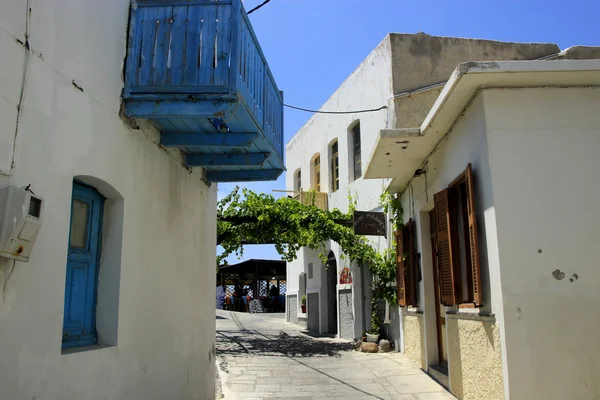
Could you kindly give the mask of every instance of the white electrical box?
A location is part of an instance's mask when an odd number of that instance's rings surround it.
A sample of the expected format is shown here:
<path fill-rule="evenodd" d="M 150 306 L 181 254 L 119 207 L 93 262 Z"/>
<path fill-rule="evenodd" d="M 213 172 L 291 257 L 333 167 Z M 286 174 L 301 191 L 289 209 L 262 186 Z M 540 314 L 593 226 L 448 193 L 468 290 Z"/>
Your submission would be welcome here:
<path fill-rule="evenodd" d="M 14 259 L 19 261 L 28 262 L 34 244 L 41 224 L 41 218 L 43 210 L 43 200 L 24 188 L 18 188 L 14 186 L 0 187 L 0 257 Z"/>

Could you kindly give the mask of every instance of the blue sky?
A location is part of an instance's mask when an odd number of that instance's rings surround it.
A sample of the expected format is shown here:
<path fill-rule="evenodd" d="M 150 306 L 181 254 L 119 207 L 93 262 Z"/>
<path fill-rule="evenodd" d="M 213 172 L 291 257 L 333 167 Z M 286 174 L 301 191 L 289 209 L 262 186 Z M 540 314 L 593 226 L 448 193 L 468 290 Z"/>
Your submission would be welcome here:
<path fill-rule="evenodd" d="M 388 32 L 411 33 L 422 32 L 433 35 L 488 39 L 504 41 L 557 43 L 561 49 L 576 45 L 600 45 L 600 0 L 562 0 L 478 1 L 372 0 L 273 0 L 249 16 L 276 81 L 287 103 L 307 108 L 318 109 L 359 64 L 383 39 Z M 285 144 L 312 115 L 309 113 L 285 109 L 284 122 Z M 257 258 L 279 259 L 278 255 L 272 246 L 246 246 L 244 259 Z M 285 189 L 285 173 L 277 181 L 242 184 L 255 191 L 272 193 L 272 189 Z M 236 184 L 219 184 L 219 197 L 229 193 Z M 264 0 L 245 0 L 244 5 L 247 11 L 259 4 Z M 229 257 L 229 263 L 237 262 L 237 257 Z"/>

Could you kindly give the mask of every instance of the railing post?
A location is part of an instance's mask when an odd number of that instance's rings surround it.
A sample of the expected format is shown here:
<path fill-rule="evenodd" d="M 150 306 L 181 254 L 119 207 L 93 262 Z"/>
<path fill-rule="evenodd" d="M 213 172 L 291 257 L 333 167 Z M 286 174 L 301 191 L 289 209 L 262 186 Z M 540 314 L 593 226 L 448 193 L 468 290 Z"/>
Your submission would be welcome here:
<path fill-rule="evenodd" d="M 284 130 L 284 105 L 283 107 L 284 99 L 284 95 L 283 91 L 279 91 L 281 96 L 280 115 L 281 122 L 280 129 L 280 135 L 278 135 L 279 143 L 279 149 L 281 157 L 283 158 L 283 152 Z"/>
<path fill-rule="evenodd" d="M 232 28 L 231 47 L 233 50 L 231 57 L 229 76 L 229 94 L 234 95 L 237 93 L 238 87 L 238 80 L 239 74 L 238 67 L 240 62 L 241 52 L 242 51 L 241 47 L 242 7 L 241 0 L 232 0 L 232 11 L 231 30 Z"/>

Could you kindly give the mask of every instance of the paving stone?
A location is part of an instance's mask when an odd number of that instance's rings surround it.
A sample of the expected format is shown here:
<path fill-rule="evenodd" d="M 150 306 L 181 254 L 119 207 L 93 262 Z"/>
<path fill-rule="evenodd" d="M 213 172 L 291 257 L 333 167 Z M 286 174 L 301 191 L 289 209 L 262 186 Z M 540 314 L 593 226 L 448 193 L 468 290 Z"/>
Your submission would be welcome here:
<path fill-rule="evenodd" d="M 235 392 L 253 392 L 254 390 L 254 385 L 252 384 L 232 384 L 227 387 L 232 391 Z"/>
<path fill-rule="evenodd" d="M 362 353 L 353 351 L 351 342 L 309 337 L 300 332 L 300 328 L 287 323 L 279 315 L 232 313 L 219 310 L 218 315 L 224 318 L 217 320 L 217 356 L 229 373 L 223 378 L 225 400 L 271 400 L 278 399 L 317 400 L 323 399 L 374 400 L 446 400 L 454 398 L 421 370 L 410 359 L 399 353 Z M 289 356 L 298 354 L 302 356 Z"/>
<path fill-rule="evenodd" d="M 437 393 L 426 393 L 416 394 L 417 399 L 420 400 L 453 400 L 457 399 L 454 396 L 447 392 L 439 392 Z"/>

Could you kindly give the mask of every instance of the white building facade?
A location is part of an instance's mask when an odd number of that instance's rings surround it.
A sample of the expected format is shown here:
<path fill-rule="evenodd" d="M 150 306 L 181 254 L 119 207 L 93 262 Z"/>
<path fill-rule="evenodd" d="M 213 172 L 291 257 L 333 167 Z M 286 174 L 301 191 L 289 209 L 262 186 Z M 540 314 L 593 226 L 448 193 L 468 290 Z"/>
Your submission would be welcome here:
<path fill-rule="evenodd" d="M 475 62 L 459 64 L 419 128 L 381 132 L 367 167 L 366 177 L 389 176 L 391 189 L 398 193 L 404 209 L 404 221 L 412 221 L 415 249 L 407 249 L 420 255 L 417 262 L 402 269 L 422 278 L 405 281 L 405 291 L 414 293 L 413 300 L 400 309 L 400 330 L 404 352 L 461 399 L 527 399 L 598 398 L 600 389 L 594 377 L 600 373 L 597 361 L 600 349 L 594 336 L 600 327 L 594 315 L 594 300 L 598 299 L 600 276 L 592 261 L 598 257 L 595 247 L 588 244 L 597 234 L 591 232 L 600 220 L 592 201 L 598 189 L 597 181 L 600 165 L 594 153 L 600 144 L 600 122 L 596 111 L 600 105 L 600 60 L 569 61 L 590 50 L 574 48 L 560 55 L 561 61 Z M 392 146 L 396 141 L 406 141 L 404 150 Z M 394 173 L 384 167 L 392 159 Z M 405 170 L 421 173 L 405 175 Z M 581 276 L 589 278 L 582 285 Z M 569 190 L 556 189 L 565 185 Z"/>
<path fill-rule="evenodd" d="M 120 116 L 122 76 L 126 52 L 129 0 L 82 2 L 66 0 L 40 1 L 5 1 L 0 4 L 0 187 L 27 188 L 43 201 L 40 227 L 28 262 L 0 257 L 0 399 L 213 399 L 215 386 L 214 311 L 216 222 L 216 186 L 204 183 L 202 169 L 190 170 L 183 165 L 180 153 L 159 147 L 157 131 L 147 123 L 132 130 Z"/>
<path fill-rule="evenodd" d="M 441 87 L 437 84 L 446 80 L 454 67 L 461 61 L 476 59 L 533 59 L 557 53 L 559 47 L 549 44 L 523 44 L 438 37 L 421 34 L 390 34 L 381 43 L 361 64 L 322 107 L 323 111 L 345 111 L 349 114 L 315 114 L 290 141 L 286 148 L 286 189 L 300 192 L 312 189 L 319 193 L 316 199 L 331 210 L 335 208 L 346 211 L 349 205 L 348 195 L 353 196 L 358 211 L 381 211 L 380 196 L 389 183 L 387 179 L 364 180 L 364 163 L 374 147 L 379 130 L 413 123 L 426 113 L 428 104 L 433 102 Z M 305 248 L 300 251 L 296 260 L 288 264 L 288 320 L 303 325 L 316 332 L 336 334 L 344 338 L 358 338 L 370 325 L 371 277 L 368 270 L 363 269 L 343 258 L 337 243 L 326 243 L 330 260 L 328 264 L 335 265 L 335 274 L 332 268 L 324 268 L 317 252 Z M 392 232 L 389 228 L 387 237 L 369 237 L 375 247 L 382 251 L 392 245 Z M 339 279 L 343 268 L 350 268 L 353 284 L 342 284 Z M 308 313 L 302 314 L 301 299 L 306 294 L 306 299 Z M 353 114 L 352 110 L 380 109 L 379 111 Z M 433 84 L 433 90 L 411 92 Z M 400 346 L 399 337 L 396 333 L 396 345 Z"/>
<path fill-rule="evenodd" d="M 328 209 L 348 210 L 348 191 L 357 198 L 357 210 L 379 210 L 379 196 L 385 188 L 397 195 L 403 206 L 404 235 L 409 235 L 415 248 L 400 247 L 403 254 L 413 251 L 412 264 L 399 265 L 397 271 L 413 278 L 404 280 L 401 306 L 390 306 L 381 332 L 393 342 L 395 350 L 404 352 L 461 399 L 564 398 L 576 392 L 578 398 L 596 398 L 599 387 L 589 384 L 598 373 L 598 348 L 591 336 L 598 331 L 597 322 L 589 317 L 594 306 L 574 315 L 572 302 L 598 298 L 597 273 L 592 270 L 593 248 L 584 248 L 592 224 L 597 222 L 590 202 L 598 185 L 593 184 L 599 164 L 592 159 L 590 149 L 597 149 L 597 73 L 596 62 L 567 60 L 597 58 L 597 49 L 577 47 L 561 52 L 556 45 L 504 43 L 488 41 L 391 34 L 379 45 L 320 109 L 324 111 L 346 111 L 389 107 L 374 113 L 337 115 L 317 114 L 287 143 L 287 190 L 326 192 Z M 287 319 L 320 333 L 333 333 L 345 338 L 359 337 L 369 327 L 370 275 L 357 266 L 345 264 L 336 243 L 326 243 L 331 261 L 324 266 L 316 253 L 303 249 L 296 260 L 288 265 Z M 572 251 L 577 264 L 562 264 L 559 257 L 545 259 L 546 252 L 558 252 L 560 231 L 551 229 L 557 221 L 576 230 L 562 244 Z M 565 214 L 559 218 L 550 211 L 569 208 L 566 199 L 585 196 L 580 213 L 573 219 Z M 361 176 L 354 180 L 354 127 L 360 123 Z M 581 163 L 564 164 L 580 150 L 587 170 L 576 177 L 573 169 Z M 340 283 L 340 274 L 346 265 L 352 270 L 353 284 Z M 394 245 L 392 239 L 371 238 L 379 251 Z M 561 183 L 575 180 L 578 194 L 569 190 L 558 193 Z M 578 288 L 582 269 L 592 280 Z M 307 314 L 301 313 L 300 298 L 307 296 Z M 483 60 L 523 60 L 519 62 L 467 62 Z M 560 375 L 574 379 L 566 386 Z M 543 298 L 548 291 L 550 304 L 544 305 Z M 486 83 L 489 79 L 489 90 L 478 91 Z M 565 358 L 568 365 L 556 366 Z"/>

